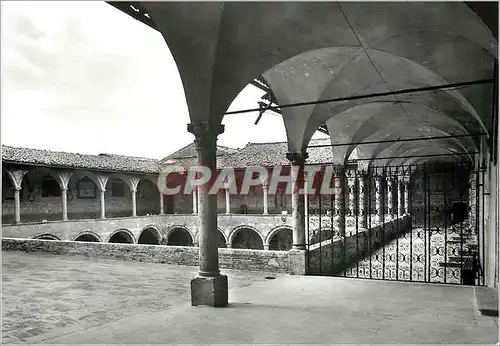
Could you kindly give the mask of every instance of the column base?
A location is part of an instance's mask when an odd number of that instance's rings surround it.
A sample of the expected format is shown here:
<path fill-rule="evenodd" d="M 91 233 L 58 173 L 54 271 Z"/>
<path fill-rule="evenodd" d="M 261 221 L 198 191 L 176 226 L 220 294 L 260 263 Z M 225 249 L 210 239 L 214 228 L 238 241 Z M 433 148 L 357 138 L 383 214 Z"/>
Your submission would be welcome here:
<path fill-rule="evenodd" d="M 216 307 L 224 307 L 228 305 L 228 281 L 226 275 L 220 275 L 216 277 L 197 277 L 191 280 L 191 300 L 192 306 L 206 305 Z"/>

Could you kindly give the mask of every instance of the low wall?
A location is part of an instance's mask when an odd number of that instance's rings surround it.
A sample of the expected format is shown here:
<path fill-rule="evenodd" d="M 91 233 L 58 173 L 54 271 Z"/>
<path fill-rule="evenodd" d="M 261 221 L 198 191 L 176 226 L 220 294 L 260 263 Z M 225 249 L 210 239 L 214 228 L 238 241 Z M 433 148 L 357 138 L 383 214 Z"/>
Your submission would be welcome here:
<path fill-rule="evenodd" d="M 126 260 L 194 266 L 198 265 L 199 252 L 197 247 L 187 247 L 152 245 L 142 245 L 107 243 L 76 242 L 66 241 L 56 241 L 32 239 L 2 238 L 2 251 L 44 252 L 59 255 L 79 255 L 96 258 L 108 258 Z M 295 268 L 296 264 L 302 262 L 297 258 L 304 255 L 301 253 L 281 251 L 234 249 L 219 249 L 219 263 L 221 268 L 255 271 L 298 274 L 303 274 L 303 268 Z"/>
<path fill-rule="evenodd" d="M 384 246 L 398 237 L 402 236 L 411 229 L 410 220 L 409 215 L 402 218 L 393 220 L 369 229 L 362 229 L 350 236 L 342 239 L 338 237 L 324 241 L 320 244 L 311 245 L 309 250 L 308 269 L 308 273 L 312 275 L 334 275 L 338 274 L 344 269 L 369 256 L 378 249 Z"/>

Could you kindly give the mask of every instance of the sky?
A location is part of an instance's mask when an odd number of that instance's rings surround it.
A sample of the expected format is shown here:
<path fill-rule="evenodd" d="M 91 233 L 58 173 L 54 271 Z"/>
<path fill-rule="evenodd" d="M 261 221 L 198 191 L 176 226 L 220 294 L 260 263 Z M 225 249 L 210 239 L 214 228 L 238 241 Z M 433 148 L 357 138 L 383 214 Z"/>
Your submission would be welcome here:
<path fill-rule="evenodd" d="M 178 70 L 168 47 L 160 33 L 103 2 L 1 2 L 1 141 L 3 145 L 92 154 L 109 153 L 160 159 L 192 142 L 195 136 L 187 132 L 186 126 L 190 122 L 183 88 Z M 286 141 L 286 135 L 282 117 L 267 111 L 258 125 L 253 125 L 258 113 L 229 115 L 224 118 L 225 132 L 219 136 L 218 145 L 240 148 L 251 142 Z M 232 103 L 228 111 L 249 108 L 256 108 L 263 92 L 252 86 L 247 86 Z"/>

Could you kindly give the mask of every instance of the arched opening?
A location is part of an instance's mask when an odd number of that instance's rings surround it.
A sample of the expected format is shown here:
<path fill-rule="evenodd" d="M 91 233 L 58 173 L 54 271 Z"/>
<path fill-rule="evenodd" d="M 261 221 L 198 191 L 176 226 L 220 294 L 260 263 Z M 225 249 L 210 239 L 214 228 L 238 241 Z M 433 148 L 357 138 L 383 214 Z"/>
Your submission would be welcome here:
<path fill-rule="evenodd" d="M 143 230 L 140 235 L 138 239 L 138 244 L 159 245 L 160 243 L 160 239 L 158 231 L 155 228 L 149 227 Z"/>
<path fill-rule="evenodd" d="M 132 202 L 132 198 L 129 186 L 127 184 L 124 180 L 116 176 L 112 176 L 106 183 L 105 202 L 105 212 L 107 218 L 126 217 L 130 217 L 132 212 L 131 210 Z"/>
<path fill-rule="evenodd" d="M 2 224 L 11 224 L 15 222 L 15 209 L 14 202 L 15 189 L 10 177 L 9 178 L 5 170 L 2 175 Z"/>
<path fill-rule="evenodd" d="M 152 183 L 149 179 L 141 179 L 138 185 L 137 190 L 137 215 L 155 215 L 159 214 L 160 210 L 160 197 L 158 189 L 156 185 Z"/>
<path fill-rule="evenodd" d="M 273 250 L 286 251 L 290 250 L 292 247 L 292 230 L 288 228 L 283 228 L 279 230 L 272 236 L 272 237 L 269 242 L 269 250 Z"/>
<path fill-rule="evenodd" d="M 189 232 L 186 230 L 182 228 L 174 228 L 168 237 L 167 244 L 173 246 L 193 246 L 193 240 Z"/>
<path fill-rule="evenodd" d="M 68 213 L 68 219 L 95 219 L 100 217 L 100 192 L 94 180 L 90 176 L 89 178 L 90 172 L 75 172 L 69 181 L 67 193 Z"/>
<path fill-rule="evenodd" d="M 111 243 L 128 243 L 133 244 L 134 242 L 132 237 L 128 232 L 124 231 L 118 231 L 112 235 L 108 242 Z"/>
<path fill-rule="evenodd" d="M 60 239 L 60 238 L 54 235 L 50 234 L 42 234 L 35 237 L 34 238 L 34 239 L 43 240 L 55 240 L 59 241 Z"/>
<path fill-rule="evenodd" d="M 87 234 L 82 234 L 77 237 L 74 241 L 81 242 L 100 242 L 100 241 L 95 235 L 86 233 Z"/>
<path fill-rule="evenodd" d="M 218 248 L 226 248 L 226 240 L 222 232 L 219 229 L 218 236 Z"/>
<path fill-rule="evenodd" d="M 264 248 L 262 240 L 258 233 L 254 230 L 249 228 L 241 228 L 237 233 L 233 239 L 232 244 L 232 248 L 241 249 L 248 249 L 263 250 Z"/>

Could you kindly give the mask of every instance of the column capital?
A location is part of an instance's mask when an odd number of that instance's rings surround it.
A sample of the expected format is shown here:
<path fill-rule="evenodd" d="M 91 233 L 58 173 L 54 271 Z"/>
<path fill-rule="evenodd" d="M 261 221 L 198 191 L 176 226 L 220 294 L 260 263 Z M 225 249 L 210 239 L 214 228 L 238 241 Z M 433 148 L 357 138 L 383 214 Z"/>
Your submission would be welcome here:
<path fill-rule="evenodd" d="M 308 157 L 308 156 L 307 152 L 303 151 L 304 152 L 300 152 L 286 153 L 286 158 L 290 161 L 292 165 L 301 166 L 303 166 L 305 163 Z"/>
<path fill-rule="evenodd" d="M 22 186 L 22 181 L 24 176 L 27 172 L 27 170 L 18 169 L 15 169 L 11 170 L 6 170 L 6 171 L 11 179 L 11 181 L 16 191 L 17 190 L 21 190 Z"/>
<path fill-rule="evenodd" d="M 187 125 L 187 130 L 195 136 L 195 141 L 196 149 L 199 150 L 209 147 L 212 142 L 216 141 L 218 135 L 224 133 L 224 125 L 206 122 L 201 122 L 199 123 L 191 123 Z"/>
<path fill-rule="evenodd" d="M 67 190 L 69 183 L 70 180 L 73 174 L 73 172 L 72 171 L 62 170 L 56 170 L 55 173 L 56 173 L 56 177 L 55 177 L 60 186 L 61 190 Z"/>
<path fill-rule="evenodd" d="M 98 183 L 98 187 L 101 193 L 105 192 L 106 190 L 106 185 L 110 177 L 108 175 L 104 175 L 100 174 L 95 176 Z"/>

